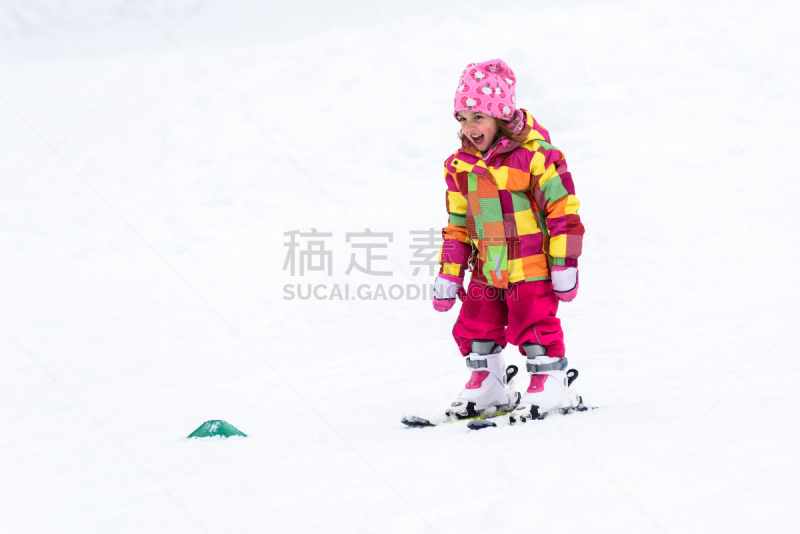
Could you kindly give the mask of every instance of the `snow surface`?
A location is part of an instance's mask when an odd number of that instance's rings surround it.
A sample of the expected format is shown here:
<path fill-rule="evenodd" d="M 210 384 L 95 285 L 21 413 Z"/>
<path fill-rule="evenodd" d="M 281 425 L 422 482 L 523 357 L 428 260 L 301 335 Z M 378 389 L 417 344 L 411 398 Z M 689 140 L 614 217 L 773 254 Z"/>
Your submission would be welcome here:
<path fill-rule="evenodd" d="M 797 7 L 787 3 L 656 1 L 481 2 L 413 0 L 405 2 L 53 1 L 4 2 L 0 10 L 0 529 L 5 533 L 435 532 L 684 533 L 797 532 L 800 468 L 800 277 L 800 187 L 795 166 L 800 117 L 800 39 Z M 284 300 L 285 284 L 376 285 L 430 286 L 427 268 L 414 275 L 410 232 L 444 225 L 442 162 L 457 146 L 451 96 L 465 64 L 495 57 L 506 58 L 518 76 L 518 101 L 545 125 L 570 162 L 587 231 L 578 299 L 560 311 L 580 392 L 600 410 L 472 433 L 461 423 L 433 429 L 407 429 L 398 422 L 404 414 L 438 415 L 469 376 L 449 335 L 457 310 L 437 315 L 427 300 Z M 331 232 L 332 271 L 293 276 L 284 268 L 286 231 Z M 346 233 L 367 230 L 393 234 L 378 276 L 347 270 L 353 252 Z M 228 420 L 249 437 L 190 441 L 184 437 L 210 418 Z"/>

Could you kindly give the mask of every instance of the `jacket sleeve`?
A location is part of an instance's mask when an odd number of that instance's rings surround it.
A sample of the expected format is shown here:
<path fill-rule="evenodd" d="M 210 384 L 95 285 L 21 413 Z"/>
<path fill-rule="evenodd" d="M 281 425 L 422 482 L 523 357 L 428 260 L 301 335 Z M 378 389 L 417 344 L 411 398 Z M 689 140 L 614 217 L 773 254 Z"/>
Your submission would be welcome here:
<path fill-rule="evenodd" d="M 449 169 L 451 157 L 445 163 L 444 175 L 447 187 L 446 194 L 446 206 L 449 218 L 448 224 L 442 230 L 443 242 L 439 257 L 440 269 L 440 274 L 444 274 L 464 278 L 470 254 L 472 249 L 466 225 L 467 201 L 458 188 L 455 178 L 454 169 Z"/>
<path fill-rule="evenodd" d="M 563 153 L 552 145 L 544 141 L 538 141 L 539 147 L 531 162 L 531 171 L 535 200 L 544 211 L 544 221 L 539 221 L 545 225 L 549 237 L 548 254 L 552 260 L 552 266 L 577 267 L 577 259 L 581 254 L 583 237 L 585 230 L 578 213 L 580 203 L 575 196 L 574 185 Z"/>

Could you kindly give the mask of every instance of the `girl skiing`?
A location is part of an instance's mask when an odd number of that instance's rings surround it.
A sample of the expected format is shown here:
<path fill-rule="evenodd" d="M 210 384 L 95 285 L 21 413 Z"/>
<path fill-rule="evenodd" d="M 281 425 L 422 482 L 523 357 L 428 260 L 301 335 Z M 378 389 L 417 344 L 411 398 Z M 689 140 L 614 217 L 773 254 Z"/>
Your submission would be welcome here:
<path fill-rule="evenodd" d="M 563 153 L 551 144 L 549 134 L 528 111 L 516 107 L 514 73 L 504 61 L 497 59 L 468 65 L 462 73 L 455 96 L 454 115 L 461 125 L 461 147 L 445 161 L 446 203 L 450 223 L 442 231 L 444 240 L 439 259 L 441 270 L 434 283 L 434 308 L 441 313 L 451 309 L 457 295 L 463 303 L 452 333 L 472 375 L 448 411 L 448 415 L 461 418 L 513 409 L 511 421 L 535 419 L 555 409 L 579 407 L 580 399 L 570 391 L 562 329 L 556 314 L 559 301 L 572 301 L 578 290 L 577 258 L 580 254 L 584 229 L 578 213 L 579 204 Z M 521 400 L 510 382 L 514 372 L 507 373 L 503 353 L 507 343 L 517 346 L 526 359 L 530 382 Z M 473 272 L 467 292 L 462 287 L 466 270 Z"/>

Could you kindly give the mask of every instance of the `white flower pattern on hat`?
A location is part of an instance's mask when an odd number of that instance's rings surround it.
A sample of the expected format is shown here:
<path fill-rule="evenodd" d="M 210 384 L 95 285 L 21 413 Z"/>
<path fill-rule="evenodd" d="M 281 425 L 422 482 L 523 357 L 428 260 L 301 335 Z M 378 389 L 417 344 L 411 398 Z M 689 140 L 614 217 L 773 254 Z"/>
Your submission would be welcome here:
<path fill-rule="evenodd" d="M 495 73 L 502 72 L 505 70 L 502 64 L 503 63 L 494 63 L 496 64 L 491 64 L 487 65 L 487 70 L 490 72 Z"/>
<path fill-rule="evenodd" d="M 481 104 L 481 99 L 479 98 L 462 97 L 461 102 L 467 109 L 471 110 Z"/>
<path fill-rule="evenodd" d="M 469 72 L 470 77 L 475 81 L 477 82 L 481 82 L 487 75 L 483 72 L 473 68 Z"/>

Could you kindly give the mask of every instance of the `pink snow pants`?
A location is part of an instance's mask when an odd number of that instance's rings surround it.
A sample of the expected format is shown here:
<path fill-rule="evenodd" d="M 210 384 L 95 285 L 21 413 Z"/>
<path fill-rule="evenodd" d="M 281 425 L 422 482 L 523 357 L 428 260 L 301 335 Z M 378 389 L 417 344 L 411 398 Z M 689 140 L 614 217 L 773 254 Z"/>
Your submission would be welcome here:
<path fill-rule="evenodd" d="M 548 357 L 561 357 L 565 355 L 565 349 L 560 321 L 556 316 L 559 301 L 556 297 L 550 280 L 514 283 L 507 290 L 471 281 L 464 296 L 459 316 L 453 329 L 453 334 L 462 355 L 466 356 L 471 351 L 471 341 L 476 339 L 491 340 L 505 348 L 507 342 L 520 347 L 520 353 L 525 354 L 521 346 L 525 342 L 541 344 L 546 348 Z"/>

